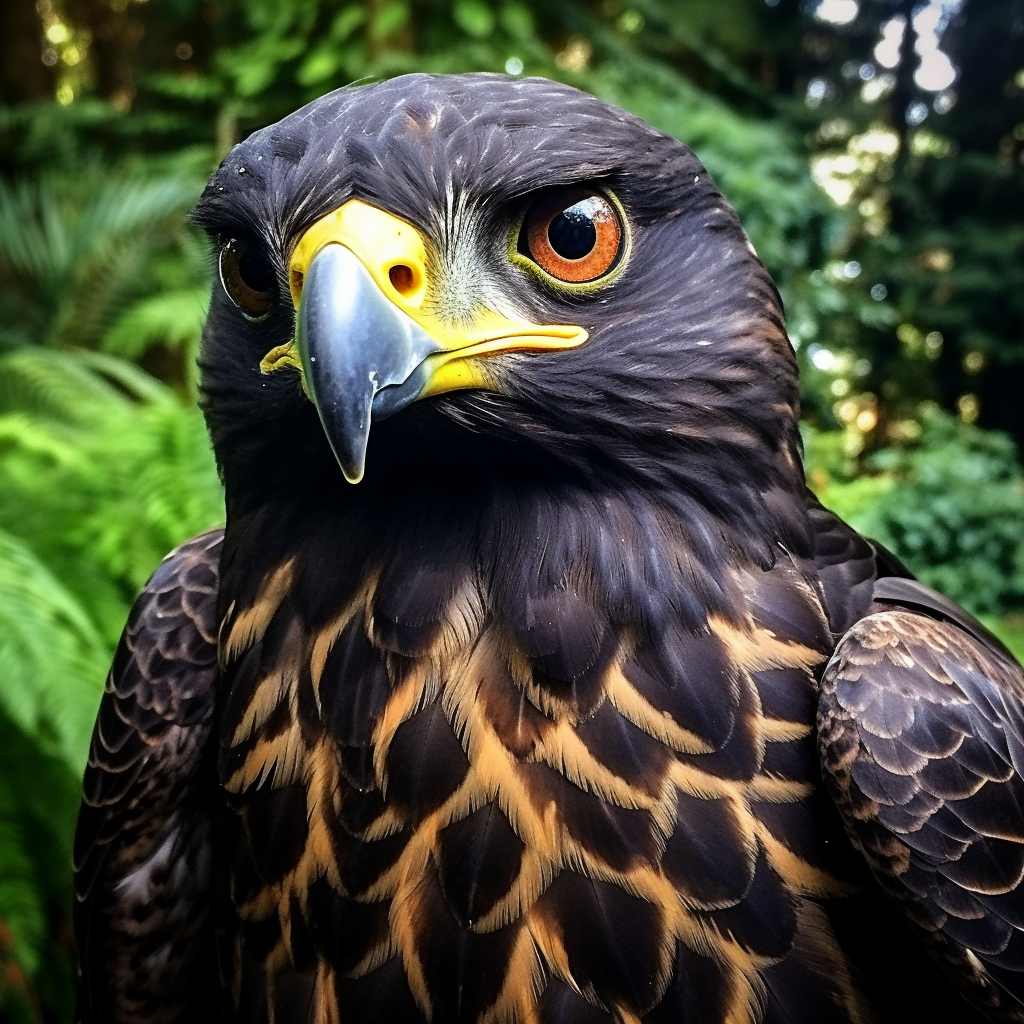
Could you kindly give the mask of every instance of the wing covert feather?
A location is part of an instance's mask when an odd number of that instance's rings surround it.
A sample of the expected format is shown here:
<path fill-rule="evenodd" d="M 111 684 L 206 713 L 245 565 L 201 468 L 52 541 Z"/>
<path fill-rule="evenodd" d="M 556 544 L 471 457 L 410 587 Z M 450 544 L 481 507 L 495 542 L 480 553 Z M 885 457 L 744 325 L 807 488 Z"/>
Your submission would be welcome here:
<path fill-rule="evenodd" d="M 93 733 L 75 839 L 75 929 L 82 969 L 78 1015 L 83 1024 L 214 1019 L 218 1005 L 210 898 L 212 859 L 209 804 L 214 777 L 207 769 L 207 742 L 213 718 L 217 662 L 217 591 L 222 531 L 213 531 L 186 542 L 165 558 L 136 601 L 115 656 Z"/>
<path fill-rule="evenodd" d="M 1024 674 L 1001 646 L 965 612 L 917 582 L 902 580 L 880 580 L 869 614 L 846 632 L 824 672 L 818 718 L 819 746 L 825 779 L 851 836 L 884 889 L 894 897 L 940 963 L 958 981 L 966 997 L 995 1019 L 1024 1021 L 1024 781 Z"/>

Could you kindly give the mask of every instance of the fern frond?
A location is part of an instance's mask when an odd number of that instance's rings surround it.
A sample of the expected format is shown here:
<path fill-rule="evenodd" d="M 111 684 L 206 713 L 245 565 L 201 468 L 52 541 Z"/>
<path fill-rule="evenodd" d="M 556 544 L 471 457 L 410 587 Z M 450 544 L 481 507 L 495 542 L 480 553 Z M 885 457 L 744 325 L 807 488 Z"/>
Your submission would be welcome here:
<path fill-rule="evenodd" d="M 152 346 L 161 343 L 179 346 L 192 354 L 197 351 L 210 291 L 203 285 L 163 293 L 146 298 L 130 306 L 104 335 L 101 342 L 104 351 L 129 359 L 136 359 Z"/>
<path fill-rule="evenodd" d="M 8 347 L 28 339 L 35 344 L 94 347 L 132 299 L 152 291 L 144 273 L 153 253 L 169 246 L 184 231 L 183 214 L 199 193 L 201 182 L 182 175 L 159 175 L 127 181 L 114 179 L 102 169 L 95 169 L 72 181 L 53 177 L 15 182 L 0 181 L 0 271 L 15 286 L 4 290 L 14 321 L 0 336 Z"/>
<path fill-rule="evenodd" d="M 84 607 L 20 539 L 0 529 L 0 707 L 24 732 L 40 738 L 44 746 L 74 767 L 82 767 L 110 654 Z"/>

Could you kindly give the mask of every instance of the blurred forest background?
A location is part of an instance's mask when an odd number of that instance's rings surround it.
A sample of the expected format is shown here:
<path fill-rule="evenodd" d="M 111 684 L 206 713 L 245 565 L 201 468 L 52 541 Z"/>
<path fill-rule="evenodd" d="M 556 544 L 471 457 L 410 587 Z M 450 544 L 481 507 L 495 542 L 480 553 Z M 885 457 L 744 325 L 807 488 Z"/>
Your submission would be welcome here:
<path fill-rule="evenodd" d="M 693 146 L 733 204 L 781 289 L 803 372 L 808 477 L 825 503 L 898 551 L 922 577 L 981 615 L 1020 653 L 1024 648 L 1024 481 L 1018 456 L 1024 433 L 1024 0 L 167 0 L 5 0 L 0 11 L 0 1006 L 0 1018 L 27 1022 L 72 1020 L 70 842 L 88 737 L 107 666 L 132 598 L 167 549 L 222 518 L 220 491 L 196 402 L 196 349 L 210 282 L 209 254 L 183 216 L 230 145 L 332 87 L 417 70 L 537 74 L 563 79 L 630 109 Z"/>

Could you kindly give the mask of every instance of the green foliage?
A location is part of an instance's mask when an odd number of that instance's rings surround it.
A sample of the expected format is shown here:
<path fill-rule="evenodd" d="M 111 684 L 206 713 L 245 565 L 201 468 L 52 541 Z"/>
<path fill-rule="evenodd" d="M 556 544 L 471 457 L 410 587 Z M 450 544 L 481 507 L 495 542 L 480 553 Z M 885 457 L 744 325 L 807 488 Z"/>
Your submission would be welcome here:
<path fill-rule="evenodd" d="M 118 358 L 80 351 L 62 353 L 59 360 L 44 350 L 22 350 L 0 358 L 0 399 L 8 411 L 0 417 L 0 461 L 7 484 L 0 525 L 22 539 L 56 574 L 86 608 L 109 648 L 121 629 L 126 606 L 167 551 L 188 536 L 217 522 L 222 517 L 222 499 L 199 410 L 144 372 Z"/>
<path fill-rule="evenodd" d="M 0 588 L 0 678 L 13 681 L 0 690 L 0 707 L 14 725 L 38 739 L 43 747 L 73 765 L 84 763 L 98 692 L 98 682 L 105 675 L 108 653 L 97 629 L 82 606 L 23 541 L 5 531 L 0 531 L 0 560 L 5 568 Z"/>
<path fill-rule="evenodd" d="M 822 501 L 858 530 L 877 539 L 898 554 L 923 581 L 979 614 L 1000 616 L 1024 605 L 1024 480 L 1013 441 L 1008 436 L 963 424 L 936 409 L 923 414 L 921 436 L 912 444 L 879 450 L 868 458 L 866 475 L 851 477 L 849 460 L 842 451 L 843 434 L 806 431 L 809 478 Z"/>
<path fill-rule="evenodd" d="M 5 483 L 0 515 L 0 970 L 21 981 L 0 994 L 0 1011 L 30 1022 L 52 1013 L 69 1020 L 71 963 L 69 956 L 70 844 L 89 735 L 110 657 L 133 597 L 163 555 L 183 538 L 214 525 L 222 517 L 222 500 L 202 420 L 194 406 L 129 362 L 97 353 L 23 348 L 0 357 L 0 471 Z"/>
<path fill-rule="evenodd" d="M 146 276 L 147 264 L 157 250 L 167 249 L 182 232 L 181 215 L 196 196 L 196 182 L 183 177 L 152 177 L 128 181 L 95 167 L 72 182 L 51 176 L 8 183 L 0 179 L 0 270 L 6 281 L 0 292 L 0 350 L 34 344 L 95 347 L 134 298 L 151 290 L 154 282 Z"/>

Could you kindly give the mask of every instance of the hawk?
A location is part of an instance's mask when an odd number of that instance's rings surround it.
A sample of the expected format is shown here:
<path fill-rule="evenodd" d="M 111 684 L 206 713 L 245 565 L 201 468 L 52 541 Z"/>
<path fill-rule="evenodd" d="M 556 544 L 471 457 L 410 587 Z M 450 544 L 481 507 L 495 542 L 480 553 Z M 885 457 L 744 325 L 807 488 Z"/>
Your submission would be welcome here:
<path fill-rule="evenodd" d="M 980 625 L 822 507 L 805 486 L 798 429 L 798 379 L 778 293 L 731 209 L 690 149 L 625 112 L 559 83 L 481 74 L 407 77 L 330 93 L 234 147 L 210 181 L 193 215 L 215 244 L 219 269 L 202 343 L 202 402 L 226 494 L 226 525 L 172 551 L 137 600 L 115 657 L 95 727 L 76 839 L 77 930 L 83 1022 L 588 1022 L 712 1024 L 1024 1020 L 1024 786 L 1024 679 L 1015 661 Z"/>

